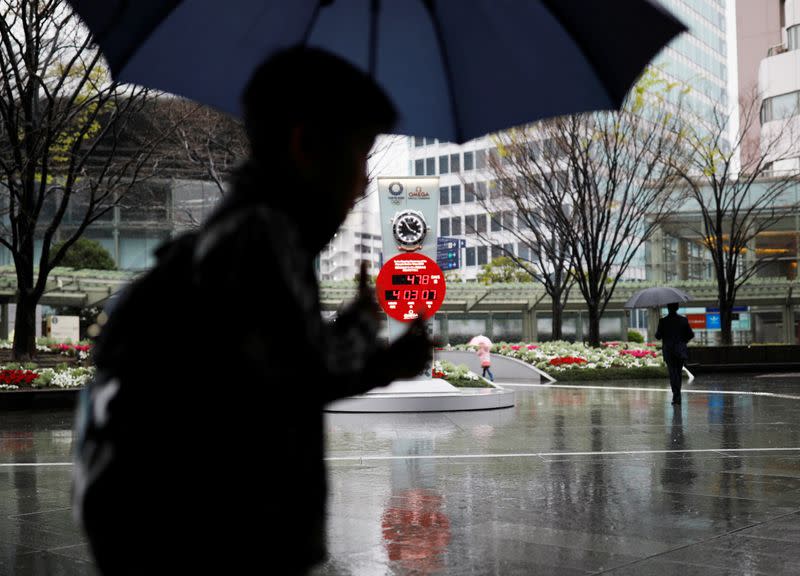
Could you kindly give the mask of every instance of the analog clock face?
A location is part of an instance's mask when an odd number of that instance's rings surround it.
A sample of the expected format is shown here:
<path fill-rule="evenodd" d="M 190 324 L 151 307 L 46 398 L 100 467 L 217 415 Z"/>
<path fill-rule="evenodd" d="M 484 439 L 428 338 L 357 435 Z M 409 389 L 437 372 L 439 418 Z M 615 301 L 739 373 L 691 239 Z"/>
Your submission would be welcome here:
<path fill-rule="evenodd" d="M 420 248 L 423 242 L 427 231 L 427 225 L 421 213 L 416 211 L 409 210 L 398 213 L 393 222 L 393 235 L 400 249 L 407 250 L 414 250 Z"/>

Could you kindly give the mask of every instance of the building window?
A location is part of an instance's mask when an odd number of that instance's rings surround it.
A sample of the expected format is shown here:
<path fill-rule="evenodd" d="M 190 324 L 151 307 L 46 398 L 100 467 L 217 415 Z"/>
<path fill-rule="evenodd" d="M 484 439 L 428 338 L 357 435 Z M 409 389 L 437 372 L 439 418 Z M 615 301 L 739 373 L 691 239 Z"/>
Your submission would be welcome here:
<path fill-rule="evenodd" d="M 486 168 L 486 150 L 479 150 L 475 152 L 475 165 L 476 169 L 480 170 Z"/>
<path fill-rule="evenodd" d="M 424 161 L 423 159 L 419 159 L 415 161 L 415 175 L 418 176 L 423 176 L 425 175 L 424 170 L 425 166 L 424 165 Z"/>
<path fill-rule="evenodd" d="M 425 141 L 426 145 L 432 145 L 437 143 L 437 140 L 434 138 L 426 138 Z"/>
<path fill-rule="evenodd" d="M 454 237 L 462 234 L 461 216 L 457 216 L 452 218 L 451 223 L 451 233 Z"/>
<path fill-rule="evenodd" d="M 466 257 L 466 266 L 476 266 L 476 251 L 475 247 L 470 247 L 465 249 Z"/>
<path fill-rule="evenodd" d="M 436 157 L 426 158 L 426 175 L 435 175 L 436 165 Z"/>
<path fill-rule="evenodd" d="M 501 221 L 501 213 L 495 213 L 490 215 L 491 221 L 491 231 L 497 232 L 502 230 Z"/>
<path fill-rule="evenodd" d="M 772 121 L 786 119 L 798 114 L 798 96 L 800 92 L 793 92 L 764 99 L 761 109 L 761 120 L 762 124 Z"/>
<path fill-rule="evenodd" d="M 449 156 L 445 155 L 439 157 L 439 174 L 445 174 L 449 173 Z"/>
<path fill-rule="evenodd" d="M 450 220 L 447 218 L 441 218 L 440 221 L 440 236 L 450 236 Z"/>
<path fill-rule="evenodd" d="M 447 187 L 440 187 L 440 205 L 447 205 L 450 203 L 449 200 L 449 188 Z"/>
<path fill-rule="evenodd" d="M 506 211 L 502 213 L 502 224 L 505 229 L 510 230 L 516 230 L 515 223 L 515 213 L 511 211 Z"/>
<path fill-rule="evenodd" d="M 478 233 L 487 233 L 487 218 L 486 214 L 480 214 L 476 216 L 476 229 Z"/>
<path fill-rule="evenodd" d="M 514 247 L 513 243 L 507 243 L 509 244 L 504 244 L 503 247 L 505 254 L 509 255 L 509 256 L 514 254 Z"/>
<path fill-rule="evenodd" d="M 467 183 L 464 190 L 465 192 L 465 197 L 464 199 L 465 203 L 470 203 L 475 202 L 476 197 L 475 194 L 475 185 L 472 183 Z"/>
<path fill-rule="evenodd" d="M 518 245 L 518 249 L 517 253 L 519 258 L 524 260 L 531 261 L 531 252 L 529 247 L 525 243 L 521 242 Z"/>
<path fill-rule="evenodd" d="M 456 173 L 460 172 L 460 154 L 450 154 L 450 169 L 452 173 Z"/>
<path fill-rule="evenodd" d="M 461 203 L 461 189 L 460 185 L 454 185 L 450 187 L 450 204 L 456 204 Z"/>
<path fill-rule="evenodd" d="M 486 182 L 478 182 L 476 188 L 476 196 L 478 200 L 482 201 L 487 199 L 487 186 Z"/>
<path fill-rule="evenodd" d="M 800 49 L 800 26 L 796 25 L 790 27 L 786 29 L 787 37 L 787 41 L 789 51 Z"/>
<path fill-rule="evenodd" d="M 420 147 L 424 146 L 426 140 L 422 137 L 414 137 L 414 146 L 416 147 Z"/>
<path fill-rule="evenodd" d="M 464 220 L 465 226 L 465 230 L 466 234 L 475 234 L 476 230 L 475 225 L 475 215 L 467 215 Z"/>
<path fill-rule="evenodd" d="M 471 152 L 464 152 L 464 170 L 469 171 L 474 169 L 474 153 L 470 151 Z"/>
<path fill-rule="evenodd" d="M 487 256 L 488 250 L 486 246 L 478 246 L 477 249 L 477 261 L 478 265 L 483 265 L 488 264 L 488 258 Z"/>
<path fill-rule="evenodd" d="M 494 260 L 503 256 L 504 255 L 502 246 L 496 245 L 492 245 L 491 248 L 491 256 L 492 260 Z"/>

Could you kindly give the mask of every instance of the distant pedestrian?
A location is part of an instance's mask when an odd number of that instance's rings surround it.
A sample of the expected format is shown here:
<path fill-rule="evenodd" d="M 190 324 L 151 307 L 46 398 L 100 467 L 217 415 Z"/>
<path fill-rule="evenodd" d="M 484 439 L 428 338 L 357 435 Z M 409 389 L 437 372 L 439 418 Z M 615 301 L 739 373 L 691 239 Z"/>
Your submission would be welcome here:
<path fill-rule="evenodd" d="M 684 363 L 688 360 L 688 350 L 687 343 L 695 336 L 686 317 L 677 314 L 679 303 L 672 303 L 667 305 L 668 315 L 660 319 L 657 330 L 655 335 L 657 339 L 663 340 L 662 352 L 669 371 L 670 382 L 673 395 L 672 405 L 681 405 L 681 397 L 682 371 Z"/>
<path fill-rule="evenodd" d="M 490 349 L 488 345 L 482 344 L 478 347 L 477 354 L 479 358 L 483 372 L 481 376 L 485 378 L 488 374 L 490 381 L 494 382 L 494 377 L 490 369 L 491 367 L 491 358 Z"/>

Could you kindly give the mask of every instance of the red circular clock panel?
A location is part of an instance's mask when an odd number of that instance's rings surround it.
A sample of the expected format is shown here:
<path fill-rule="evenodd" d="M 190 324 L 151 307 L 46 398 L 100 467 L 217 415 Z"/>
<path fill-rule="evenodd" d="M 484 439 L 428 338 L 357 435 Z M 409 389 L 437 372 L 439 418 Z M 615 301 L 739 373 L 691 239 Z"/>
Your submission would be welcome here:
<path fill-rule="evenodd" d="M 378 300 L 382 308 L 390 317 L 403 322 L 409 322 L 421 315 L 425 318 L 431 317 L 440 307 L 444 300 L 446 289 L 444 275 L 435 261 L 421 253 L 398 254 L 387 261 L 381 269 L 376 281 L 376 289 Z"/>

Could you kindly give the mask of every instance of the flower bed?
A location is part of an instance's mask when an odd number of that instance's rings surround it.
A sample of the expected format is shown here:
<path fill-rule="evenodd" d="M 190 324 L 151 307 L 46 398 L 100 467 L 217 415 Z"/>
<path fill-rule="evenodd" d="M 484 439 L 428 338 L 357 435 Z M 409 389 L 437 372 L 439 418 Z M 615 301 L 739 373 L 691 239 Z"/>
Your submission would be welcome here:
<path fill-rule="evenodd" d="M 620 342 L 609 342 L 598 348 L 593 348 L 580 343 L 572 343 L 561 341 L 538 343 L 497 343 L 492 346 L 492 353 L 519 359 L 532 365 L 559 380 L 584 379 L 608 379 L 664 377 L 668 374 L 661 353 L 651 345 Z M 451 348 L 457 350 L 475 350 L 475 346 L 459 345 Z"/>
<path fill-rule="evenodd" d="M 488 388 L 494 387 L 482 378 L 473 372 L 465 365 L 455 365 L 445 360 L 437 361 L 434 362 L 433 371 L 433 378 L 440 378 L 457 387 Z"/>
<path fill-rule="evenodd" d="M 33 363 L 25 365 L 16 365 L 0 366 L 0 391 L 9 391 L 43 389 L 68 389 L 84 387 L 94 375 L 94 368 L 88 367 L 72 367 L 64 365 L 53 368 L 38 369 Z"/>

